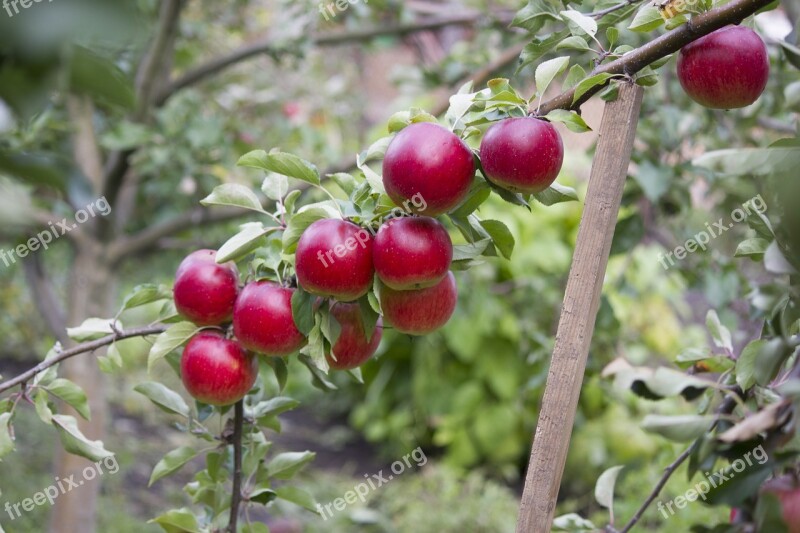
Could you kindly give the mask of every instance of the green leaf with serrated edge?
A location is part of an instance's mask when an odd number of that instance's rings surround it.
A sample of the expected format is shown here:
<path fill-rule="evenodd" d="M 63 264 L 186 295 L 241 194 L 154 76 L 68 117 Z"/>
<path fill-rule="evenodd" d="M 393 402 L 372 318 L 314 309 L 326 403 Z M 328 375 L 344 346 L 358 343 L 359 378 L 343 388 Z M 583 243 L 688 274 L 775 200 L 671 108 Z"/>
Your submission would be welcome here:
<path fill-rule="evenodd" d="M 189 509 L 183 508 L 181 509 L 171 510 L 164 514 L 147 522 L 159 524 L 164 529 L 166 533 L 203 533 L 194 514 Z"/>
<path fill-rule="evenodd" d="M 606 29 L 606 37 L 609 43 L 609 47 L 613 47 L 618 40 L 619 34 L 619 30 L 613 26 Z"/>
<path fill-rule="evenodd" d="M 744 241 L 738 244 L 734 257 L 747 257 L 755 261 L 761 261 L 771 242 L 761 238 L 752 238 Z"/>
<path fill-rule="evenodd" d="M 545 206 L 549 206 L 565 202 L 578 201 L 577 192 L 573 188 L 561 185 L 555 181 L 549 188 L 542 192 L 533 194 L 532 197 Z"/>
<path fill-rule="evenodd" d="M 378 321 L 380 317 L 373 305 L 370 299 L 378 300 L 371 291 L 368 295 L 366 295 L 358 300 L 359 307 L 361 318 L 363 322 L 365 334 L 366 338 L 372 339 Z"/>
<path fill-rule="evenodd" d="M 77 421 L 74 417 L 67 415 L 53 415 L 52 422 L 57 429 L 61 440 L 62 445 L 66 451 L 72 454 L 80 456 L 96 462 L 105 458 L 113 456 L 113 454 L 105 449 L 102 441 L 92 441 L 85 437 L 78 427 Z"/>
<path fill-rule="evenodd" d="M 312 377 L 312 384 L 317 388 L 324 391 L 331 391 L 339 389 L 327 378 L 325 373 L 320 370 L 308 355 L 302 353 L 298 356 L 298 360 L 310 370 Z"/>
<path fill-rule="evenodd" d="M 541 37 L 534 37 L 532 41 L 524 47 L 520 57 L 519 65 L 516 72 L 518 73 L 527 66 L 535 62 L 541 57 L 555 47 L 557 44 L 570 35 L 569 30 L 565 30 L 557 32 Z"/>
<path fill-rule="evenodd" d="M 181 346 L 200 330 L 197 326 L 190 322 L 179 322 L 172 325 L 164 332 L 157 337 L 150 351 L 148 358 L 148 373 L 152 373 L 155 364 L 162 359 L 168 354 Z"/>
<path fill-rule="evenodd" d="M 515 240 L 513 235 L 507 226 L 503 222 L 495 220 L 483 220 L 479 223 L 489 234 L 496 248 L 506 259 L 510 259 L 515 246 Z"/>
<path fill-rule="evenodd" d="M 267 472 L 270 477 L 285 480 L 290 479 L 306 465 L 316 457 L 315 453 L 308 451 L 302 452 L 287 452 L 279 454 L 272 459 L 267 466 Z"/>
<path fill-rule="evenodd" d="M 303 335 L 308 336 L 314 326 L 314 304 L 316 297 L 299 286 L 294 292 L 291 299 L 293 320 L 296 326 Z"/>
<path fill-rule="evenodd" d="M 238 166 L 254 168 L 274 173 L 296 179 L 315 185 L 320 185 L 320 175 L 318 169 L 311 163 L 293 154 L 286 153 L 277 151 L 268 153 L 263 150 L 255 150 L 241 157 L 237 163 Z"/>
<path fill-rule="evenodd" d="M 566 10 L 560 12 L 562 19 L 567 19 L 580 29 L 583 32 L 592 37 L 596 35 L 598 28 L 597 22 L 594 19 L 587 15 L 574 10 Z"/>
<path fill-rule="evenodd" d="M 276 489 L 277 497 L 300 506 L 314 513 L 318 513 L 317 504 L 312 495 L 308 492 L 297 487 L 289 486 L 284 486 Z"/>
<path fill-rule="evenodd" d="M 570 130 L 577 133 L 581 133 L 591 131 L 591 129 L 580 115 L 573 111 L 568 111 L 560 109 L 557 109 L 550 112 L 546 117 L 549 121 L 562 123 Z"/>
<path fill-rule="evenodd" d="M 154 468 L 148 483 L 148 487 L 152 486 L 155 482 L 163 478 L 172 474 L 180 469 L 191 460 L 198 455 L 198 452 L 192 448 L 187 446 L 183 446 L 168 453 L 158 462 Z"/>
<path fill-rule="evenodd" d="M 237 207 L 262 213 L 265 212 L 260 201 L 255 193 L 248 187 L 240 184 L 226 183 L 216 187 L 209 196 L 199 202 L 205 206 L 226 206 Z"/>
<path fill-rule="evenodd" d="M 555 48 L 555 50 L 566 50 L 587 51 L 591 51 L 591 47 L 587 43 L 586 39 L 580 36 L 571 36 L 564 40 L 559 43 Z"/>
<path fill-rule="evenodd" d="M 650 32 L 660 27 L 664 24 L 664 20 L 658 8 L 651 4 L 646 4 L 638 11 L 627 29 L 637 32 Z"/>
<path fill-rule="evenodd" d="M 557 10 L 558 4 L 545 0 L 529 0 L 526 6 L 516 13 L 514 18 L 511 23 L 511 27 L 518 27 L 524 29 L 532 34 L 537 33 L 548 20 L 558 20 L 559 16 Z"/>
<path fill-rule="evenodd" d="M 327 176 L 336 183 L 346 195 L 351 196 L 355 192 L 359 185 L 359 184 L 355 177 L 348 173 L 334 173 Z"/>
<path fill-rule="evenodd" d="M 0 415 L 0 458 L 1 458 L 15 450 L 14 442 L 11 436 L 10 426 L 12 413 L 4 413 Z"/>
<path fill-rule="evenodd" d="M 273 232 L 281 230 L 277 227 L 265 227 L 259 221 L 242 225 L 241 231 L 232 237 L 221 246 L 217 252 L 216 259 L 216 263 L 224 263 L 230 261 L 236 261 L 243 258 L 251 253 L 255 250 L 266 245 L 265 236 Z"/>
<path fill-rule="evenodd" d="M 262 183 L 261 189 L 267 198 L 274 201 L 278 201 L 284 197 L 288 192 L 289 185 L 287 176 L 281 174 L 271 173 L 269 172 Z"/>
<path fill-rule="evenodd" d="M 553 79 L 564 71 L 569 64 L 569 57 L 564 56 L 556 58 L 543 62 L 536 68 L 535 75 L 536 86 L 539 96 L 543 95 L 546 91 Z"/>
<path fill-rule="evenodd" d="M 308 335 L 308 342 L 300 351 L 300 353 L 309 356 L 312 362 L 321 372 L 326 373 L 329 371 L 329 365 L 325 356 L 325 345 L 321 325 L 322 318 L 320 313 L 315 313 L 315 323 Z"/>
<path fill-rule="evenodd" d="M 268 416 L 275 416 L 287 411 L 294 409 L 301 404 L 299 401 L 288 397 L 276 397 L 263 401 L 253 406 L 246 407 L 246 416 L 256 419 Z"/>
<path fill-rule="evenodd" d="M 474 243 L 461 245 L 455 245 L 453 248 L 453 261 L 458 261 L 474 259 L 482 255 L 491 241 L 491 239 L 483 239 Z"/>
<path fill-rule="evenodd" d="M 562 90 L 566 91 L 566 90 L 570 89 L 586 77 L 585 70 L 581 66 L 576 64 L 571 67 L 566 77 L 562 86 Z"/>
<path fill-rule="evenodd" d="M 600 73 L 585 79 L 576 85 L 573 98 L 573 104 L 577 102 L 582 96 L 592 89 L 605 83 L 609 80 L 609 79 L 620 76 L 607 73 Z"/>
<path fill-rule="evenodd" d="M 60 378 L 54 380 L 43 388 L 69 405 L 85 419 L 90 421 L 91 417 L 87 395 L 81 387 L 74 383 L 65 379 Z"/>
<path fill-rule="evenodd" d="M 143 284 L 135 287 L 128 295 L 123 302 L 120 312 L 157 301 L 171 299 L 173 294 L 168 288 L 162 285 L 150 284 Z"/>
<path fill-rule="evenodd" d="M 613 511 L 613 504 L 616 481 L 620 472 L 625 466 L 614 466 L 604 471 L 599 477 L 595 486 L 595 498 L 599 505 Z"/>
<path fill-rule="evenodd" d="M 134 391 L 138 392 L 148 398 L 157 406 L 166 412 L 173 414 L 178 414 L 188 418 L 190 415 L 190 409 L 183 398 L 176 392 L 157 382 L 145 382 L 134 387 Z"/>
<path fill-rule="evenodd" d="M 67 333 L 69 337 L 77 342 L 83 342 L 100 339 L 113 333 L 112 324 L 118 329 L 122 329 L 122 324 L 118 321 L 112 319 L 92 318 L 87 319 L 79 326 L 71 328 L 67 328 Z"/>

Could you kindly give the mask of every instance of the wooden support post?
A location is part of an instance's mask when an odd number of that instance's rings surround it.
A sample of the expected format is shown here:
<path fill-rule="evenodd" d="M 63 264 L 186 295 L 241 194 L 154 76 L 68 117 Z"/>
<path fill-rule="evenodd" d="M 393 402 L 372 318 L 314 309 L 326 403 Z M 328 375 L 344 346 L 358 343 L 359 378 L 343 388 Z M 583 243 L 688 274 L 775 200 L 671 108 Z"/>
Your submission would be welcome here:
<path fill-rule="evenodd" d="M 622 83 L 616 100 L 606 104 L 571 268 L 567 284 L 550 367 L 531 453 L 517 526 L 517 533 L 546 533 L 550 531 L 565 463 L 598 308 L 611 245 L 634 142 L 643 94 L 643 88 L 629 83 Z"/>

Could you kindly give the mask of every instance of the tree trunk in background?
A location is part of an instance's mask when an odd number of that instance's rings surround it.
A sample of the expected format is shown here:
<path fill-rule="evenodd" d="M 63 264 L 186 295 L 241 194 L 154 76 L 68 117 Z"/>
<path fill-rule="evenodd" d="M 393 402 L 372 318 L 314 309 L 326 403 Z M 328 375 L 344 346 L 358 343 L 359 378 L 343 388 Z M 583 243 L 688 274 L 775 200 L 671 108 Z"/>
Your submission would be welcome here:
<path fill-rule="evenodd" d="M 69 326 L 77 326 L 89 317 L 109 317 L 114 315 L 113 305 L 116 293 L 116 279 L 104 259 L 104 246 L 91 239 L 86 244 L 77 247 L 70 275 L 70 280 L 67 322 Z M 94 356 L 72 358 L 61 365 L 62 376 L 80 385 L 88 396 L 92 417 L 90 422 L 82 420 L 71 408 L 64 411 L 77 417 L 81 429 L 88 438 L 94 440 L 104 440 L 106 436 L 106 425 L 108 418 L 108 408 L 105 385 L 105 377 L 99 368 Z M 51 533 L 95 533 L 97 503 L 103 477 L 97 477 L 79 487 L 59 496 L 52 510 L 50 528 Z M 83 479 L 82 470 L 93 463 L 85 459 L 68 453 L 58 445 L 56 459 L 56 474 L 63 479 L 73 475 L 76 483 Z M 95 355 L 102 355 L 99 350 Z"/>

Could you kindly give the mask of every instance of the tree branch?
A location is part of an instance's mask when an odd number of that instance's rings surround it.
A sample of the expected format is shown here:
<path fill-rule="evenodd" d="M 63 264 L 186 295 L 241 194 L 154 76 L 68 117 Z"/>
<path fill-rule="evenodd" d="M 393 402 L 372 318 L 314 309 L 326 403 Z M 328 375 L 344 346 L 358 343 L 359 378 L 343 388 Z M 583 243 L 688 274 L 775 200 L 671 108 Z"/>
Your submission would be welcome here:
<path fill-rule="evenodd" d="M 66 324 L 65 311 L 54 290 L 50 278 L 46 275 L 40 254 L 33 254 L 21 263 L 34 303 L 52 335 L 64 345 L 68 340 L 66 333 Z"/>
<path fill-rule="evenodd" d="M 230 516 L 228 530 L 229 533 L 237 533 L 237 526 L 242 498 L 242 451 L 244 408 L 244 400 L 242 399 L 235 404 L 233 443 L 234 453 L 234 467 L 232 485 Z"/>
<path fill-rule="evenodd" d="M 676 52 L 689 43 L 701 37 L 730 24 L 737 24 L 760 9 L 770 4 L 772 0 L 733 0 L 727 4 L 691 18 L 687 23 L 626 54 L 618 59 L 594 69 L 587 77 L 603 73 L 614 74 L 633 75 L 655 61 Z M 608 81 L 594 87 L 582 95 L 575 101 L 575 87 L 543 103 L 538 113 L 542 116 L 556 109 L 577 109 L 592 96 L 607 85 Z M 537 107 L 532 103 L 529 109 L 533 113 Z"/>
<path fill-rule="evenodd" d="M 485 18 L 486 14 L 469 14 L 407 24 L 403 24 L 385 27 L 370 28 L 358 31 L 323 34 L 311 37 L 310 44 L 318 46 L 337 46 L 367 41 L 384 36 L 400 36 L 416 32 L 431 30 L 453 25 L 472 25 Z M 158 107 L 168 100 L 174 94 L 182 89 L 195 84 L 223 70 L 243 61 L 258 55 L 281 52 L 281 48 L 274 43 L 272 39 L 268 39 L 242 47 L 226 55 L 213 59 L 186 72 L 161 90 L 155 99 L 155 103 Z M 511 21 L 501 20 L 505 24 Z"/>
<path fill-rule="evenodd" d="M 117 341 L 135 337 L 140 337 L 158 334 L 162 333 L 167 329 L 166 325 L 159 324 L 116 332 L 96 340 L 80 344 L 68 350 L 61 352 L 54 357 L 41 362 L 34 367 L 16 377 L 0 383 L 0 394 L 16 386 L 28 381 L 38 374 L 59 363 L 65 360 L 81 354 L 90 352 L 112 344 Z"/>

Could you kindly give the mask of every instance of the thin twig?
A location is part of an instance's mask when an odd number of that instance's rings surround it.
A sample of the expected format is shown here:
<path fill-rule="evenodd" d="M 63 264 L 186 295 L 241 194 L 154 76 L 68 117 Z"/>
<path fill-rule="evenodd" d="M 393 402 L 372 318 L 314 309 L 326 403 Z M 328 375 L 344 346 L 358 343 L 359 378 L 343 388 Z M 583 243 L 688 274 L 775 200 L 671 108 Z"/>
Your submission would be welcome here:
<path fill-rule="evenodd" d="M 38 374 L 63 361 L 70 358 L 84 353 L 88 353 L 109 345 L 117 341 L 135 337 L 140 337 L 158 334 L 164 332 L 168 326 L 161 324 L 154 325 L 126 330 L 111 334 L 96 340 L 80 344 L 68 350 L 63 351 L 54 357 L 41 362 L 32 368 L 13 378 L 0 383 L 0 393 L 4 392 L 16 386 L 27 382 Z"/>
<path fill-rule="evenodd" d="M 641 2 L 643 0 L 627 0 L 611 7 L 587 14 L 590 17 L 599 19 L 606 15 L 628 6 L 636 4 Z"/>
<path fill-rule="evenodd" d="M 240 400 L 235 404 L 234 411 L 234 431 L 233 436 L 234 458 L 234 467 L 230 517 L 228 529 L 228 533 L 236 533 L 240 507 L 242 500 L 242 448 L 243 432 L 244 410 L 244 400 Z"/>

